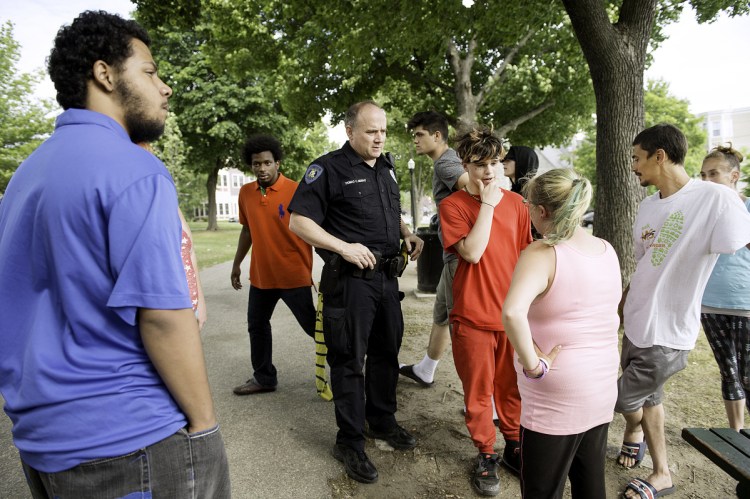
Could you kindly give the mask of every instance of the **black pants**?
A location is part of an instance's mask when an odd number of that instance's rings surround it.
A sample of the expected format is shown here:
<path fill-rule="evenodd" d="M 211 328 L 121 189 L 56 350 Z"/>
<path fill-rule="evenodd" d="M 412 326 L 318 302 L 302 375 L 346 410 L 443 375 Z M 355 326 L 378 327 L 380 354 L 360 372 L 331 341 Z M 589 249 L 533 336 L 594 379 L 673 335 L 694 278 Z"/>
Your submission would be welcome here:
<path fill-rule="evenodd" d="M 262 289 L 250 286 L 247 314 L 248 330 L 250 339 L 251 359 L 255 379 L 260 385 L 273 387 L 277 385 L 277 372 L 272 360 L 272 334 L 270 321 L 276 305 L 280 298 L 288 306 L 299 324 L 307 335 L 314 338 L 315 324 L 315 308 L 310 287 L 305 287 L 286 289 Z"/>
<path fill-rule="evenodd" d="M 571 494 L 573 499 L 600 499 L 606 497 L 605 476 L 604 469 L 608 428 L 609 424 L 605 423 L 580 434 L 568 435 L 549 435 L 535 432 L 521 427 L 521 483 L 522 497 L 526 499 L 535 499 L 562 498 L 565 485 L 566 475 L 571 481 Z"/>
<path fill-rule="evenodd" d="M 357 450 L 364 451 L 364 420 L 374 429 L 384 431 L 396 425 L 395 413 L 397 409 L 396 388 L 399 374 L 398 367 L 398 355 L 403 334 L 403 319 L 399 296 L 397 278 L 387 278 L 382 272 L 376 272 L 370 281 L 345 274 L 339 279 L 334 292 L 324 294 L 323 324 L 325 340 L 328 350 L 327 359 L 331 369 L 331 382 L 338 428 L 337 443 L 347 445 Z"/>

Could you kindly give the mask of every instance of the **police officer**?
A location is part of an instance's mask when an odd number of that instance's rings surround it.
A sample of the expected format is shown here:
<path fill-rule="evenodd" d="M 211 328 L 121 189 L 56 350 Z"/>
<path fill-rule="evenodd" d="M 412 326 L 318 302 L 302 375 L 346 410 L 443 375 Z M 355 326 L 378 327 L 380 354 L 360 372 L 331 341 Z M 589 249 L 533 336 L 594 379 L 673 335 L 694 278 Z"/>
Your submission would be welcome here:
<path fill-rule="evenodd" d="M 345 128 L 349 140 L 342 148 L 315 160 L 308 168 L 289 206 L 291 214 L 290 229 L 315 248 L 326 262 L 320 285 L 324 296 L 323 318 L 338 432 L 332 456 L 344 463 L 347 475 L 362 483 L 374 483 L 379 475 L 364 451 L 365 420 L 368 425 L 367 436 L 384 440 L 397 449 L 412 449 L 416 443 L 414 437 L 396 423 L 396 387 L 399 374 L 397 358 L 403 334 L 403 323 L 397 278 L 405 263 L 399 258 L 400 237 L 404 239 L 413 261 L 422 253 L 423 241 L 412 233 L 401 219 L 398 185 L 391 156 L 383 154 L 386 132 L 386 114 L 374 101 L 363 101 L 350 107 L 345 116 Z"/>

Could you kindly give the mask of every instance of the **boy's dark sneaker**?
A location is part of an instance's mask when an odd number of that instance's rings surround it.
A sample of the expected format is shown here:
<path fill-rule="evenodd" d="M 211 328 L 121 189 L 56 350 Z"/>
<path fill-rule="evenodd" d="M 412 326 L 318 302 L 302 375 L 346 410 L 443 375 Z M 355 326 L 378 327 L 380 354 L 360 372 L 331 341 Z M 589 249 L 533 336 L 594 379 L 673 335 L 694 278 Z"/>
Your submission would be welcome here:
<path fill-rule="evenodd" d="M 332 453 L 333 457 L 344 464 L 347 475 L 354 480 L 367 484 L 376 482 L 378 478 L 378 471 L 365 453 L 354 449 L 348 446 L 341 444 L 335 444 Z"/>
<path fill-rule="evenodd" d="M 497 471 L 499 458 L 498 454 L 489 454 L 481 453 L 477 456 L 476 467 L 472 479 L 472 484 L 477 493 L 484 496 L 494 496 L 499 494 L 500 490 L 500 482 Z"/>

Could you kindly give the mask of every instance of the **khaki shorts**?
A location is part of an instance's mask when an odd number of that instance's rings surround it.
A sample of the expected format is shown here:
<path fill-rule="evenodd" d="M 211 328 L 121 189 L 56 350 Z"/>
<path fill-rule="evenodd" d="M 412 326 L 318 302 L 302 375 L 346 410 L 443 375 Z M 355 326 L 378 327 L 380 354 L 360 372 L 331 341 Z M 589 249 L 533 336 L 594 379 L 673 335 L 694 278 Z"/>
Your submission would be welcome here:
<path fill-rule="evenodd" d="M 444 264 L 436 291 L 436 297 L 433 309 L 433 323 L 440 325 L 448 325 L 449 321 L 449 314 L 453 307 L 453 292 L 452 290 L 453 282 L 458 262 L 457 257 Z"/>
<path fill-rule="evenodd" d="M 639 348 L 631 343 L 627 336 L 623 336 L 621 359 L 622 374 L 618 380 L 618 395 L 615 412 L 626 414 L 635 412 L 644 407 L 652 407 L 662 403 L 663 389 L 665 383 L 671 376 L 686 368 L 689 350 L 679 350 L 657 345 L 645 348 Z"/>

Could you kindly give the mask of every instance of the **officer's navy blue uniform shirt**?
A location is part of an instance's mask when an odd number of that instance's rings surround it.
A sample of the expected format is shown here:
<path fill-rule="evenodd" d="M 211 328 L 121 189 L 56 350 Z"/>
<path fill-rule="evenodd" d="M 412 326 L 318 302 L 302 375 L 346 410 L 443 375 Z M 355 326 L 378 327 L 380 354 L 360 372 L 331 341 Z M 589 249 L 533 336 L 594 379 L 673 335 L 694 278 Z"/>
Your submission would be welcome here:
<path fill-rule="evenodd" d="M 289 211 L 310 218 L 331 235 L 349 243 L 360 243 L 375 251 L 380 251 L 385 258 L 398 254 L 400 237 L 400 195 L 393 165 L 382 154 L 376 161 L 374 167 L 369 166 L 353 149 L 348 141 L 343 147 L 317 159 L 308 168 L 289 206 Z"/>

